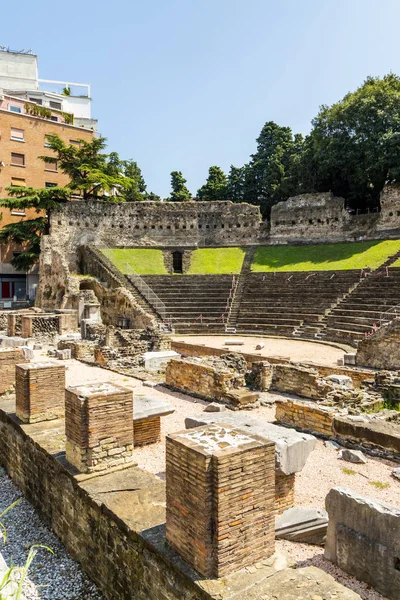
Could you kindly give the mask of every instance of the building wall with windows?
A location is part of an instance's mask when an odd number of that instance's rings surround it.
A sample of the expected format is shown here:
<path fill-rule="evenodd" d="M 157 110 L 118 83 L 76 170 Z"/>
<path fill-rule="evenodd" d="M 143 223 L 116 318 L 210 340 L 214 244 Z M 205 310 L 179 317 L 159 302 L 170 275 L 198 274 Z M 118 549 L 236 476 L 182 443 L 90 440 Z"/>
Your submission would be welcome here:
<path fill-rule="evenodd" d="M 54 120 L 26 114 L 24 101 L 5 96 L 0 105 L 0 198 L 8 197 L 7 187 L 15 185 L 39 188 L 54 186 L 65 186 L 68 182 L 68 177 L 58 170 L 56 165 L 44 162 L 37 157 L 42 156 L 53 156 L 52 150 L 46 146 L 46 136 L 55 132 L 66 143 L 77 143 L 80 139 L 91 141 L 93 137 L 93 131 L 67 124 L 60 119 L 57 112 L 51 114 L 60 120 Z M 29 293 L 26 274 L 16 271 L 10 263 L 15 253 L 23 249 L 13 245 L 0 247 L 0 300 L 16 296 L 20 299 L 25 299 Z M 37 217 L 38 213 L 33 208 L 25 211 L 10 210 L 2 208 L 1 215 L 0 228 L 7 224 Z M 21 111 L 16 110 L 21 107 Z"/>

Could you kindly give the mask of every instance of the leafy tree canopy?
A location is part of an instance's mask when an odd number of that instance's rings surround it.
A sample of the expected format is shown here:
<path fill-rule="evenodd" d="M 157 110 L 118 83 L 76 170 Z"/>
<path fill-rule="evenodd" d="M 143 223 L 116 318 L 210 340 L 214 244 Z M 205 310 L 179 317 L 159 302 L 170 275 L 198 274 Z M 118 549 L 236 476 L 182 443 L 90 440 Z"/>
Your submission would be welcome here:
<path fill-rule="evenodd" d="M 176 202 L 180 202 L 187 201 L 191 200 L 191 194 L 186 186 L 187 180 L 183 176 L 181 171 L 172 171 L 171 174 L 171 185 L 172 191 L 169 200 Z"/>
<path fill-rule="evenodd" d="M 200 201 L 219 201 L 228 199 L 227 178 L 225 174 L 219 166 L 210 166 L 208 177 L 206 183 L 198 190 L 197 195 Z"/>
<path fill-rule="evenodd" d="M 382 77 L 369 77 L 361 87 L 330 107 L 322 106 L 317 116 L 312 123 L 313 127 L 306 145 L 307 150 L 302 159 L 302 169 L 306 187 L 314 187 L 314 191 L 332 190 L 335 194 L 347 198 L 352 206 L 361 208 L 378 203 L 380 193 L 386 183 L 396 183 L 400 181 L 400 78 L 392 73 Z"/>
<path fill-rule="evenodd" d="M 95 138 L 91 141 L 79 140 L 79 145 L 67 145 L 56 135 L 48 135 L 47 139 L 48 147 L 53 150 L 53 157 L 41 156 L 42 161 L 56 163 L 59 170 L 68 176 L 70 181 L 64 188 L 54 187 L 46 189 L 38 189 L 12 186 L 6 189 L 10 197 L 0 199 L 0 206 L 11 209 L 35 209 L 38 214 L 35 218 L 5 225 L 0 232 L 0 242 L 21 244 L 25 250 L 13 259 L 12 263 L 17 269 L 28 270 L 38 260 L 41 234 L 48 232 L 50 213 L 61 203 L 67 202 L 74 195 L 86 201 L 98 200 L 113 201 L 123 201 L 142 200 L 147 198 L 146 187 L 139 168 L 133 160 L 121 161 L 117 153 L 106 154 L 102 152 L 106 143 L 105 138 Z"/>

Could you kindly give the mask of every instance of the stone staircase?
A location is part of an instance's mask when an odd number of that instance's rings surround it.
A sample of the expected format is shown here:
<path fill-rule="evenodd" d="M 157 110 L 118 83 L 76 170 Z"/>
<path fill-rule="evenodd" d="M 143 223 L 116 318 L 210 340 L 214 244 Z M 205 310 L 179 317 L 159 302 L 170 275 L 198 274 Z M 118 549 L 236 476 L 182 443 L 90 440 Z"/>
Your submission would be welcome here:
<path fill-rule="evenodd" d="M 144 280 L 165 304 L 168 317 L 177 333 L 192 333 L 203 334 L 224 333 L 229 309 L 228 300 L 232 289 L 233 275 L 161 275 L 159 276 L 143 276 Z"/>
<path fill-rule="evenodd" d="M 162 316 L 156 309 L 140 292 L 135 285 L 131 282 L 127 276 L 123 275 L 103 253 L 96 246 L 86 246 L 81 249 L 81 267 L 84 273 L 97 277 L 101 281 L 105 282 L 112 287 L 125 287 L 131 293 L 138 305 L 155 318 L 160 323 L 164 320 Z"/>

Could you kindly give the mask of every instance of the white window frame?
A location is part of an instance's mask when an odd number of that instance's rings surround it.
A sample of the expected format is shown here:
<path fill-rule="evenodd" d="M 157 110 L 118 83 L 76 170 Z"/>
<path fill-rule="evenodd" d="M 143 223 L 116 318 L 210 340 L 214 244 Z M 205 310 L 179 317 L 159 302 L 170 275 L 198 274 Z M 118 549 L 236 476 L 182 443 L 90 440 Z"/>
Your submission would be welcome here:
<path fill-rule="evenodd" d="M 24 134 L 24 130 L 16 128 L 11 128 L 10 135 L 10 140 L 21 142 L 25 142 Z M 23 132 L 22 133 L 22 137 L 13 136 L 12 133 L 13 129 L 17 131 Z"/>

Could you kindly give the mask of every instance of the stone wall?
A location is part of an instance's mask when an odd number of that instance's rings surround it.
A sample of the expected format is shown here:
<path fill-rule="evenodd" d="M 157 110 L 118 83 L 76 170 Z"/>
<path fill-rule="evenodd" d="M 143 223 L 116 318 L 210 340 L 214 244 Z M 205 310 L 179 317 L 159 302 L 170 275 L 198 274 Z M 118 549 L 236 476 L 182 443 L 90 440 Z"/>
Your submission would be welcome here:
<path fill-rule="evenodd" d="M 370 585 L 386 598 L 393 600 L 400 598 L 400 563 L 399 550 L 400 528 L 400 508 L 394 506 L 373 498 L 362 496 L 350 489 L 338 487 L 331 490 L 327 496 L 326 503 L 329 519 L 325 549 L 325 558 L 331 561 L 345 571 Z"/>
<path fill-rule="evenodd" d="M 317 369 L 289 364 L 282 365 L 278 364 L 273 366 L 273 372 L 271 389 L 276 391 L 283 392 L 317 400 L 325 398 L 327 393 L 332 390 L 332 386 L 321 378 Z"/>
<path fill-rule="evenodd" d="M 358 365 L 378 369 L 400 370 L 400 319 L 395 319 L 387 325 L 384 325 L 368 337 L 360 341 L 357 348 L 356 361 Z"/>
<path fill-rule="evenodd" d="M 321 243 L 347 241 L 357 241 L 361 239 L 383 239 L 389 237 L 398 237 L 400 226 L 400 188 L 386 188 L 381 194 L 381 212 L 358 215 L 352 215 L 345 208 L 345 200 L 334 196 L 332 192 L 307 194 L 291 197 L 287 201 L 278 203 L 271 210 L 270 243 L 296 243 L 303 244 L 305 240 L 309 242 Z"/>
<path fill-rule="evenodd" d="M 337 411 L 331 407 L 318 405 L 314 402 L 297 401 L 289 399 L 280 400 L 276 399 L 276 421 L 285 425 L 295 426 L 297 428 L 330 437 L 334 435 L 333 422 Z"/>
<path fill-rule="evenodd" d="M 16 365 L 29 362 L 29 361 L 25 359 L 23 350 L 19 348 L 0 348 L 0 394 L 9 391 L 15 384 L 15 375 Z"/>
<path fill-rule="evenodd" d="M 228 202 L 211 202 L 167 203 L 153 202 L 123 203 L 93 202 L 89 203 L 77 201 L 72 203 L 68 203 L 58 210 L 53 212 L 50 235 L 63 245 L 70 266 L 77 265 L 76 249 L 83 245 L 94 244 L 100 247 L 146 246 L 171 247 L 171 239 L 176 247 L 204 245 L 239 245 L 259 242 L 260 218 L 259 208 L 253 205 Z"/>

